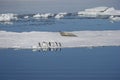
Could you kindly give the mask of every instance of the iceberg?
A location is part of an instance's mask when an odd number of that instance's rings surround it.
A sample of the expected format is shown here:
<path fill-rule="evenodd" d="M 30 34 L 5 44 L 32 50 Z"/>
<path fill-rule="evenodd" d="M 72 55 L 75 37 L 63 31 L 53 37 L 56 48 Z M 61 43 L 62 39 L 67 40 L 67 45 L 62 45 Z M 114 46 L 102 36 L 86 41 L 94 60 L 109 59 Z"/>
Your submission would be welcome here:
<path fill-rule="evenodd" d="M 120 10 L 115 10 L 112 6 L 111 8 L 107 7 L 95 7 L 97 8 L 85 9 L 85 11 L 80 11 L 78 12 L 78 16 L 82 17 L 93 18 L 109 18 L 111 16 L 120 16 Z"/>
<path fill-rule="evenodd" d="M 78 16 L 83 17 L 92 18 L 96 18 L 102 13 L 109 8 L 107 7 L 95 7 L 97 8 L 85 9 L 85 11 L 80 11 L 78 12 Z"/>
<path fill-rule="evenodd" d="M 120 46 L 120 30 L 111 30 L 107 31 L 79 31 L 65 32 L 67 33 L 71 33 L 75 35 L 76 35 L 76 37 L 70 36 L 62 36 L 61 37 L 60 32 L 38 32 L 34 31 L 30 32 L 20 32 L 22 33 L 14 32 L 0 31 L 0 48 L 6 48 L 23 49 L 30 49 L 47 48 L 63 48 L 80 47 L 91 47 L 108 46 Z"/>

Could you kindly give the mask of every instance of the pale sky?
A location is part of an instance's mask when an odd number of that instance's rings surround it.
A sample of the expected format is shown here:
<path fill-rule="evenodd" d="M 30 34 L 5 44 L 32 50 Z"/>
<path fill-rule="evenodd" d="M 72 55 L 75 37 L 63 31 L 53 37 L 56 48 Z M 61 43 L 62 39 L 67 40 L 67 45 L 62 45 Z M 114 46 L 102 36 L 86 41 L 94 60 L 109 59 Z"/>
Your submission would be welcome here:
<path fill-rule="evenodd" d="M 102 6 L 115 7 L 116 9 L 120 9 L 120 0 L 0 0 L 0 13 L 38 13 L 38 12 L 42 13 L 49 12 L 53 13 L 60 12 L 76 12 L 80 10 L 84 10 L 85 8 L 89 8 Z"/>

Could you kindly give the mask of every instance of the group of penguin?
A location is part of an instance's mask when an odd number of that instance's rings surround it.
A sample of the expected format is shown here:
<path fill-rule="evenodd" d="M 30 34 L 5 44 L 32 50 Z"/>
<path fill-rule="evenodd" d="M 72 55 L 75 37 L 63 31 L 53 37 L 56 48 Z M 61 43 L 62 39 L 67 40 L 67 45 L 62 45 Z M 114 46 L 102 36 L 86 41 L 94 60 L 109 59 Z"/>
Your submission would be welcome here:
<path fill-rule="evenodd" d="M 59 42 L 48 42 L 42 41 L 44 42 L 38 42 L 38 47 L 35 48 L 34 46 L 35 52 L 36 50 L 36 49 L 40 51 L 59 51 L 57 50 L 61 51 L 61 46 L 63 45 Z"/>
<path fill-rule="evenodd" d="M 39 41 L 38 46 L 41 48 L 60 48 L 61 47 L 61 43 L 59 42 L 44 42 L 44 40 L 41 44 Z"/>

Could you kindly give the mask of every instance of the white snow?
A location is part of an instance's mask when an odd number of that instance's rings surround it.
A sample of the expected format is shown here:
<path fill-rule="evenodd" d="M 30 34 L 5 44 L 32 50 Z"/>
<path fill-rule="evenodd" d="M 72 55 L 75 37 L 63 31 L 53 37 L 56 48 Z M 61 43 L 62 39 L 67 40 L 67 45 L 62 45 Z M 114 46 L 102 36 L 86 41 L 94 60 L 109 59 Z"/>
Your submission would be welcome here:
<path fill-rule="evenodd" d="M 54 45 L 54 47 L 64 48 L 65 46 L 66 48 L 73 47 L 90 47 L 107 46 L 120 46 L 120 30 L 112 30 L 110 31 L 74 31 L 70 33 L 72 33 L 78 36 L 76 37 L 62 36 L 58 33 L 60 32 L 24 32 L 20 33 L 16 32 L 12 32 L 0 31 L 0 48 L 24 48 L 22 49 L 28 48 L 32 49 L 33 48 L 37 48 L 39 47 L 39 43 L 41 43 L 43 47 L 47 45 L 48 47 L 48 43 L 51 42 L 51 45 Z M 60 46 L 61 45 L 58 46 L 57 44 L 59 43 L 62 45 Z M 56 44 L 55 43 L 56 41 Z"/>

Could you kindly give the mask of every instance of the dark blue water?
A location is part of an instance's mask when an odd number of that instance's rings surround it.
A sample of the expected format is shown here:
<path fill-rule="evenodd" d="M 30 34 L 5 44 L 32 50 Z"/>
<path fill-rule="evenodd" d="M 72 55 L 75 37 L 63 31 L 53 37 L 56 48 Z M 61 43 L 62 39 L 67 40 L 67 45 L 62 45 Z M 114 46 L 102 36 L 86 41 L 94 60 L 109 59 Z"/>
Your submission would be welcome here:
<path fill-rule="evenodd" d="M 93 49 L 85 48 L 76 48 L 64 49 L 56 51 L 37 51 L 33 52 L 32 50 L 22 50 L 4 49 L 0 49 L 0 80 L 120 80 L 120 47 L 99 47 L 95 48 L 91 48 Z M 76 18 L 56 19 L 51 18 L 49 19 L 32 19 L 34 18 L 27 19 L 19 18 L 18 20 L 12 21 L 9 24 L 5 22 L 0 22 L 0 30 L 9 31 L 19 32 L 40 31 L 55 31 L 53 32 L 60 31 L 76 31 L 91 30 L 95 31 L 96 30 L 100 31 L 105 30 L 120 30 L 120 22 L 116 22 L 112 23 L 107 19 L 80 19 Z"/>
<path fill-rule="evenodd" d="M 11 31 L 18 32 L 33 31 L 55 31 L 53 32 L 58 31 L 76 31 L 91 30 L 116 30 L 120 29 L 120 22 L 117 22 L 111 23 L 110 20 L 106 19 L 29 19 L 31 20 L 25 19 L 20 20 L 22 19 L 15 21 L 13 21 L 13 24 L 7 24 L 1 23 L 0 26 L 0 30 Z"/>
<path fill-rule="evenodd" d="M 120 80 L 120 47 L 98 47 L 96 48 L 91 49 L 87 48 L 80 48 L 64 49 L 60 50 L 62 51 L 54 52 L 42 52 L 36 51 L 38 52 L 32 52 L 32 50 L 25 50 L 1 49 L 0 52 L 0 80 Z"/>

